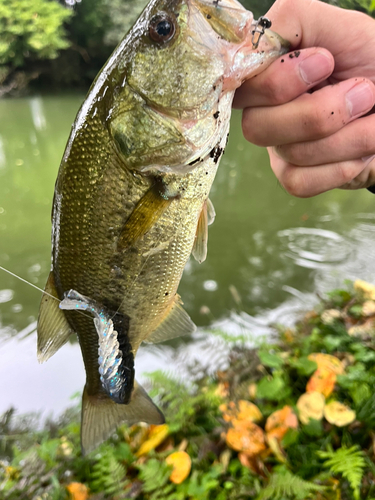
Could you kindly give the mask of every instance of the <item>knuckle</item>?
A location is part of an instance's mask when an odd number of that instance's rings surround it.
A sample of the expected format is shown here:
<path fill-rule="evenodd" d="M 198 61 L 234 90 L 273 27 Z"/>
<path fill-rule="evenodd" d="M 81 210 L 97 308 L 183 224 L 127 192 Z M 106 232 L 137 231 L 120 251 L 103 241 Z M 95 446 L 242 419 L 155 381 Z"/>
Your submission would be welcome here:
<path fill-rule="evenodd" d="M 255 114 L 253 109 L 249 108 L 244 110 L 242 118 L 242 128 L 243 134 L 246 140 L 256 145 L 264 147 L 268 146 L 264 132 L 263 127 L 259 124 L 263 123 L 257 119 L 256 120 Z"/>
<path fill-rule="evenodd" d="M 361 156 L 366 156 L 367 154 L 371 154 L 375 147 L 375 140 L 373 130 L 368 128 L 363 127 L 360 134 L 353 134 L 352 139 L 354 143 L 353 146 L 354 150 L 358 152 Z"/>
<path fill-rule="evenodd" d="M 284 85 L 280 85 L 280 76 L 279 74 L 277 80 L 271 77 L 267 78 L 262 81 L 262 93 L 267 99 L 270 105 L 276 105 L 281 104 L 289 100 L 286 94 L 286 88 Z"/>
<path fill-rule="evenodd" d="M 279 180 L 286 191 L 291 195 L 295 197 L 303 198 L 308 197 L 307 186 L 304 177 L 303 172 L 296 168 L 291 167 L 285 169 L 282 176 Z"/>
<path fill-rule="evenodd" d="M 309 143 L 294 143 L 296 144 L 281 145 L 275 147 L 278 155 L 285 161 L 291 164 L 296 165 L 305 165 L 308 158 L 311 158 L 313 151 L 308 151 L 311 149 Z"/>
<path fill-rule="evenodd" d="M 308 113 L 304 121 L 305 128 L 308 130 L 309 135 L 312 135 L 317 138 L 324 137 L 332 133 L 332 121 L 327 118 L 327 113 L 324 108 L 313 103 L 312 102 L 309 108 Z"/>
<path fill-rule="evenodd" d="M 358 173 L 358 169 L 355 164 L 355 162 L 349 162 L 345 163 L 338 163 L 336 166 L 337 177 L 338 181 L 338 185 L 342 185 L 346 184 L 350 182 L 356 177 Z"/>

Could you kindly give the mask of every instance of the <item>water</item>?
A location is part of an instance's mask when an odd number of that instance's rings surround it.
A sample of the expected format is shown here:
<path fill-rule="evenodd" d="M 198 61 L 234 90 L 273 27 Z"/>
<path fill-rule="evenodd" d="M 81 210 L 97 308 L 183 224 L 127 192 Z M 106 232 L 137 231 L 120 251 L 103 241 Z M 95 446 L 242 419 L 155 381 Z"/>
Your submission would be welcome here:
<path fill-rule="evenodd" d="M 207 261 L 200 265 L 192 258 L 187 264 L 179 290 L 187 310 L 197 325 L 219 327 L 232 334 L 250 332 L 256 335 L 270 333 L 269 323 L 290 323 L 302 311 L 310 307 L 316 299 L 316 294 L 343 285 L 344 280 L 362 278 L 375 283 L 375 197 L 365 190 L 353 192 L 337 190 L 308 200 L 293 199 L 279 186 L 269 167 L 267 151 L 247 144 L 241 134 L 239 113 L 234 113 L 230 141 L 211 193 L 217 216 L 209 231 L 209 244 Z M 43 289 L 50 267 L 50 214 L 55 178 L 71 125 L 84 96 L 39 97 L 0 101 L 0 264 Z M 38 365 L 36 358 L 36 338 L 35 327 L 41 293 L 0 271 L 0 414 L 12 405 L 22 412 L 34 410 L 58 413 L 71 403 L 70 398 L 73 393 L 81 391 L 84 383 L 84 371 L 78 343 L 67 344 L 44 365 Z M 201 328 L 194 339 L 181 339 L 173 345 L 143 347 L 137 355 L 137 373 L 157 369 L 176 370 L 181 374 L 185 365 L 198 357 L 214 366 L 224 366 L 226 349 L 218 338 L 209 336 Z"/>

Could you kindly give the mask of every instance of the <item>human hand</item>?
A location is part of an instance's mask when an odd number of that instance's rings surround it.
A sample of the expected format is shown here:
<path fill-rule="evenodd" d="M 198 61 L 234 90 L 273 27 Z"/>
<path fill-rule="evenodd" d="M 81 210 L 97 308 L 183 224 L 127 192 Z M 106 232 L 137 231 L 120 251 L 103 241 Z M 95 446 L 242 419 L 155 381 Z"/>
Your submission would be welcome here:
<path fill-rule="evenodd" d="M 309 197 L 335 188 L 352 189 L 363 188 L 375 185 L 375 113 L 369 113 L 375 105 L 375 20 L 362 13 L 342 9 L 314 0 L 277 0 L 266 16 L 272 21 L 272 29 L 291 42 L 292 52 L 277 60 L 259 75 L 245 82 L 235 95 L 234 107 L 244 109 L 242 125 L 245 139 L 260 146 L 267 146 L 273 171 L 283 186 L 290 194 L 300 197 Z"/>

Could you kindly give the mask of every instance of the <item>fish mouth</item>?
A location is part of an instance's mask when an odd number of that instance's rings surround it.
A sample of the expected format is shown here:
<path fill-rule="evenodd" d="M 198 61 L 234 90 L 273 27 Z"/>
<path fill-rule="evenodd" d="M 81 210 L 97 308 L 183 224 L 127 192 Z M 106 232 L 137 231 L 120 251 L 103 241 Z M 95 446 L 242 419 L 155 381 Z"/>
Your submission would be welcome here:
<path fill-rule="evenodd" d="M 251 12 L 247 10 L 236 0 L 190 0 L 192 16 L 192 25 L 195 25 L 195 32 L 200 34 L 191 37 L 197 42 L 214 52 L 219 53 L 225 65 L 223 92 L 234 90 L 240 86 L 245 80 L 256 75 L 262 71 L 277 58 L 290 50 L 290 43 L 279 35 L 270 29 L 271 21 L 264 17 L 256 21 Z M 203 23 L 211 27 L 210 34 L 207 29 L 203 29 Z"/>
<path fill-rule="evenodd" d="M 216 33 L 224 40 L 231 43 L 240 43 L 246 38 L 247 32 L 247 27 L 251 25 L 254 21 L 253 14 L 247 10 L 236 0 L 191 0 L 192 5 L 194 5 L 206 19 Z"/>

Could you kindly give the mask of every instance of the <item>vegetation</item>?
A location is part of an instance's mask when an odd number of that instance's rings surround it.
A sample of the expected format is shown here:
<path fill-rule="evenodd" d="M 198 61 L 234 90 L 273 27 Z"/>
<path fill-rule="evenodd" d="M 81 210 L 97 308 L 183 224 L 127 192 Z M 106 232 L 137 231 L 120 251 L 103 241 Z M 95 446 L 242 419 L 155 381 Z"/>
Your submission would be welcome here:
<path fill-rule="evenodd" d="M 23 90 L 30 84 L 32 88 L 45 89 L 88 88 L 94 78 L 117 44 L 130 28 L 146 4 L 148 0 L 0 0 L 0 96 L 7 93 L 18 93 Z M 375 0 L 326 0 L 333 4 L 374 14 L 375 9 Z M 245 7 L 253 11 L 255 17 L 263 15 L 273 3 L 273 0 L 241 0 Z"/>
<path fill-rule="evenodd" d="M 68 411 L 58 423 L 48 423 L 43 431 L 31 431 L 30 418 L 16 419 L 12 410 L 3 415 L 0 428 L 0 496 L 6 500 L 40 498 L 86 500 L 136 498 L 140 500 L 244 500 L 370 500 L 375 498 L 374 397 L 375 370 L 375 287 L 359 280 L 346 290 L 335 290 L 291 330 L 278 327 L 278 337 L 272 342 L 250 349 L 243 337 L 230 339 L 228 368 L 210 377 L 202 367 L 195 382 L 189 387 L 158 372 L 151 375 L 152 395 L 166 414 L 167 424 L 156 426 L 137 425 L 130 428 L 123 427 L 96 451 L 85 457 L 80 454 L 79 439 L 78 408 Z"/>

